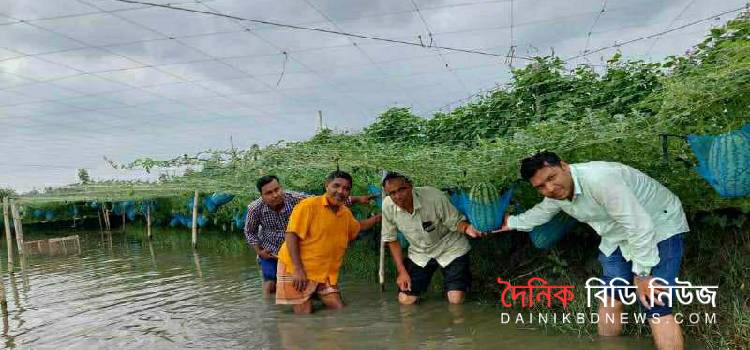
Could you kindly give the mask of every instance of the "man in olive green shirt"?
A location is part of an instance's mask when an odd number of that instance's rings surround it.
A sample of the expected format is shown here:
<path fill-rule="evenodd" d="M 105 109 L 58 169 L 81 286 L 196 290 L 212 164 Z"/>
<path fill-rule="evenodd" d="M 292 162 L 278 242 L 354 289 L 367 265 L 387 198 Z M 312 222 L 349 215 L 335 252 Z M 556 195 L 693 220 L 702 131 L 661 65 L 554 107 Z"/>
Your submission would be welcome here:
<path fill-rule="evenodd" d="M 397 283 L 399 290 L 398 300 L 403 304 L 413 304 L 428 287 L 433 273 L 439 267 L 443 273 L 444 289 L 451 304 L 461 304 L 470 285 L 471 277 L 468 254 L 470 246 L 466 236 L 477 237 L 482 236 L 449 201 L 447 197 L 439 190 L 431 187 L 413 187 L 410 180 L 404 174 L 390 173 L 385 176 L 382 183 L 385 193 L 388 197 L 384 199 L 382 207 L 382 240 L 388 244 L 398 272 Z M 408 257 L 403 259 L 401 247 L 397 239 L 397 231 L 402 232 L 409 243 Z"/>
<path fill-rule="evenodd" d="M 612 162 L 594 162 L 571 164 L 564 162 L 554 153 L 544 151 L 521 161 L 521 176 L 532 184 L 544 197 L 543 201 L 524 213 L 508 217 L 500 231 L 515 230 L 528 231 L 547 222 L 559 212 L 563 211 L 580 221 L 589 224 L 601 237 L 599 260 L 603 269 L 602 280 L 606 283 L 620 279 L 636 285 L 636 296 L 645 307 L 657 349 L 683 349 L 683 340 L 679 324 L 675 322 L 671 306 L 658 298 L 648 300 L 652 294 L 648 283 L 655 277 L 663 279 L 670 285 L 675 285 L 683 253 L 683 233 L 690 230 L 679 198 L 654 179 L 628 165 Z M 607 302 L 599 306 L 599 334 L 605 336 L 619 335 L 622 329 L 621 316 L 624 305 L 620 299 L 611 304 Z M 657 293 L 664 289 L 654 288 Z"/>

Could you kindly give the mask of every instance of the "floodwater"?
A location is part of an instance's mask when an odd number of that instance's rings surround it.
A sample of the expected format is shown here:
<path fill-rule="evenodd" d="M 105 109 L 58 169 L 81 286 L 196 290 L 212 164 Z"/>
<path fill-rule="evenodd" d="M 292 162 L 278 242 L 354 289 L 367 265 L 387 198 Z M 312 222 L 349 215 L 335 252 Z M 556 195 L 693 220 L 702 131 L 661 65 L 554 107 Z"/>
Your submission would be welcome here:
<path fill-rule="evenodd" d="M 222 245 L 221 233 L 212 234 L 213 239 L 201 238 L 197 252 L 189 248 L 189 232 L 157 231 L 153 243 L 143 239 L 141 233 L 78 233 L 79 240 L 63 245 L 28 245 L 25 259 L 16 256 L 12 274 L 7 273 L 6 246 L 2 246 L 2 272 L 9 312 L 2 325 L 2 343 L 6 348 L 167 349 L 197 348 L 298 349 L 417 349 L 500 348 L 532 350 L 541 349 L 652 349 L 651 339 L 628 337 L 605 340 L 556 335 L 545 335 L 542 331 L 501 324 L 498 308 L 474 303 L 453 307 L 436 298 L 416 306 L 399 306 L 392 289 L 382 294 L 376 285 L 343 275 L 341 285 L 347 308 L 337 311 L 320 311 L 308 316 L 296 317 L 287 308 L 278 307 L 262 295 L 260 278 L 253 254 L 242 248 L 239 238 L 233 238 L 235 246 Z"/>

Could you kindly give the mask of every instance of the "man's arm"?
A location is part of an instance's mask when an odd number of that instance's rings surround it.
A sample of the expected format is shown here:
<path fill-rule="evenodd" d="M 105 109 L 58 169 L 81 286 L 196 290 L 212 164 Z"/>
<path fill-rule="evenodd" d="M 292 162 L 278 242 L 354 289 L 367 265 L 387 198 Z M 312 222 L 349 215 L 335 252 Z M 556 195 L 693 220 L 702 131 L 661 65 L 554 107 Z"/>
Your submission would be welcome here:
<path fill-rule="evenodd" d="M 453 231 L 456 231 L 474 238 L 482 237 L 485 234 L 477 230 L 472 226 L 465 216 L 461 214 L 444 194 L 441 195 L 439 210 L 439 214 L 444 225 Z"/>
<path fill-rule="evenodd" d="M 411 291 L 411 282 L 410 277 L 407 271 L 403 262 L 403 258 L 402 249 L 397 239 L 393 241 L 387 242 L 389 249 L 391 255 L 395 265 L 397 273 L 397 279 L 396 283 L 401 291 Z"/>
<path fill-rule="evenodd" d="M 252 204 L 248 206 L 244 228 L 244 232 L 246 239 L 247 244 L 255 249 L 256 253 L 259 252 L 260 247 L 259 244 L 258 230 L 259 226 L 259 221 L 255 213 L 255 209 Z"/>
<path fill-rule="evenodd" d="M 382 217 L 382 215 L 380 214 L 376 214 L 366 219 L 358 221 L 359 223 L 359 231 L 365 231 L 369 229 L 376 224 L 381 221 Z"/>
<path fill-rule="evenodd" d="M 293 281 L 293 285 L 298 291 L 302 291 L 306 288 L 307 280 L 306 275 L 301 261 L 299 245 L 299 236 L 293 232 L 286 232 L 285 236 L 286 246 L 290 256 L 294 268 Z"/>
<path fill-rule="evenodd" d="M 368 195 L 366 196 L 350 196 L 349 201 L 353 204 L 367 204 L 375 198 L 375 195 Z"/>
<path fill-rule="evenodd" d="M 555 215 L 561 211 L 560 207 L 551 200 L 546 198 L 544 200 L 525 212 L 517 215 L 508 216 L 504 222 L 505 224 L 501 231 L 515 230 L 528 232 L 533 230 L 536 227 L 546 223 L 552 219 Z"/>

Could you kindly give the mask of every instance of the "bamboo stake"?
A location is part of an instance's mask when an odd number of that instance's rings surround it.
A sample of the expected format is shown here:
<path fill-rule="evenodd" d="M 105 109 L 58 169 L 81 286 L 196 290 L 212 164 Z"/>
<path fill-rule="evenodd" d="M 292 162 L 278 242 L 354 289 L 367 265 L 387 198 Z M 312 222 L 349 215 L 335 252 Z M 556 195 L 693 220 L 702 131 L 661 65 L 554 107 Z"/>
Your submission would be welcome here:
<path fill-rule="evenodd" d="M 385 290 L 385 242 L 383 241 L 381 236 L 380 242 L 379 271 L 378 275 L 381 292 Z M 385 171 L 381 171 L 381 179 L 385 177 L 386 173 Z M 381 188 L 381 200 L 385 197 L 382 189 Z"/>
<path fill-rule="evenodd" d="M 151 239 L 152 237 L 151 226 L 151 216 L 150 205 L 147 205 L 146 222 L 147 220 L 147 235 L 148 239 Z"/>
<path fill-rule="evenodd" d="M 198 204 L 199 194 L 197 190 L 194 193 L 193 209 L 192 224 L 192 246 L 195 247 L 197 246 L 197 226 L 198 208 Z"/>
<path fill-rule="evenodd" d="M 9 211 L 9 204 L 7 196 L 6 198 L 3 198 L 3 213 L 5 232 L 7 248 L 8 248 L 8 265 L 9 271 L 11 271 L 14 263 L 13 248 L 11 233 Z"/>
<path fill-rule="evenodd" d="M 10 202 L 11 212 L 13 217 L 14 225 L 16 232 L 16 241 L 18 249 L 19 254 L 23 255 L 24 251 L 23 242 L 24 242 L 23 233 L 22 222 L 17 208 L 14 200 L 10 198 Z"/>
<path fill-rule="evenodd" d="M 107 232 L 108 231 L 112 230 L 111 229 L 109 213 L 108 209 L 106 208 L 106 204 L 103 204 L 102 209 L 101 208 L 104 217 L 104 221 Z"/>
<path fill-rule="evenodd" d="M 122 216 L 122 231 L 125 231 L 126 215 L 123 211 Z"/>
<path fill-rule="evenodd" d="M 7 334 L 7 326 L 8 306 L 7 301 L 6 292 L 3 279 L 0 274 L 0 310 L 4 319 L 4 334 Z M 7 211 L 5 211 L 5 219 L 7 224 Z M 1 262 L 0 263 L 0 271 L 2 271 Z M 6 228 L 10 228 L 7 225 Z M 5 198 L 4 201 L 5 204 Z"/>
<path fill-rule="evenodd" d="M 102 221 L 102 215 L 100 210 L 97 210 L 98 221 L 100 229 L 101 232 L 103 230 Z"/>

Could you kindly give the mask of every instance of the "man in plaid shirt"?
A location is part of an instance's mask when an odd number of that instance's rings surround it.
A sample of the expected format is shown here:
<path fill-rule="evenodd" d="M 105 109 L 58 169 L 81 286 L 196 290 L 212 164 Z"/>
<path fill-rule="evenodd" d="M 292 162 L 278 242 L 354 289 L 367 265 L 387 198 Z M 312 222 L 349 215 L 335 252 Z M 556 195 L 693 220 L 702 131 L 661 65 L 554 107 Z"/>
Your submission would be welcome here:
<path fill-rule="evenodd" d="M 287 224 L 293 208 L 298 203 L 309 196 L 301 193 L 284 191 L 277 177 L 273 175 L 266 175 L 257 180 L 256 186 L 261 195 L 261 197 L 249 204 L 246 216 L 244 231 L 248 245 L 256 250 L 263 277 L 263 288 L 264 294 L 268 295 L 275 292 L 277 261 L 277 253 L 284 240 Z M 347 206 L 357 203 L 367 204 L 373 197 L 371 196 L 353 196 L 346 202 Z"/>

